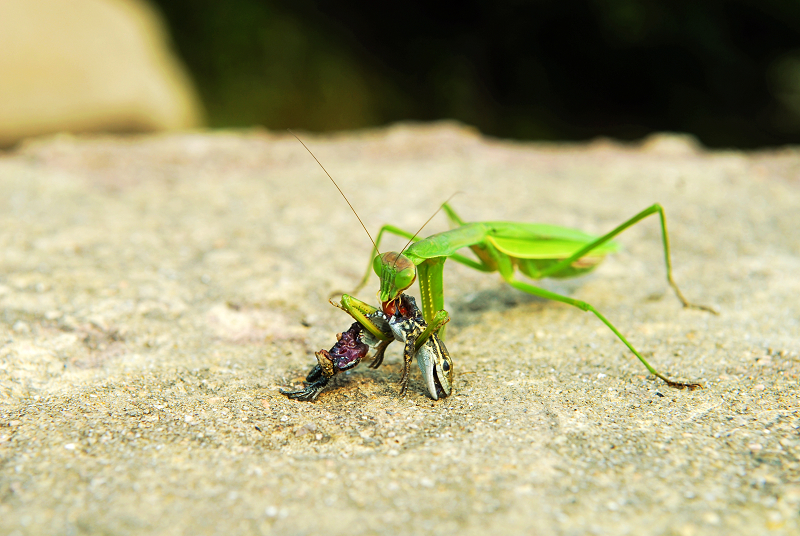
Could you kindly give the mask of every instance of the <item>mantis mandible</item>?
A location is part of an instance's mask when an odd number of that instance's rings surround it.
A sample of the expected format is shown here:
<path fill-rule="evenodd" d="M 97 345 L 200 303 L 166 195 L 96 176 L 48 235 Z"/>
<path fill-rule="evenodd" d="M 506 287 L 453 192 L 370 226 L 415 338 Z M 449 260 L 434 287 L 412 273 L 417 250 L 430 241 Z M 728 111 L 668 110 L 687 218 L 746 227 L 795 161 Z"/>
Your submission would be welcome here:
<path fill-rule="evenodd" d="M 518 279 L 515 270 L 534 280 L 546 278 L 569 278 L 585 274 L 596 268 L 606 255 L 618 251 L 619 245 L 611 239 L 650 215 L 659 214 L 667 282 L 685 308 L 694 308 L 717 314 L 713 308 L 688 302 L 673 279 L 669 241 L 665 214 L 661 205 L 655 204 L 643 210 L 604 235 L 598 237 L 578 230 L 554 225 L 498 221 L 465 223 L 446 201 L 441 207 L 455 228 L 423 238 L 392 225 L 384 225 L 373 242 L 375 254 L 354 294 L 364 287 L 370 278 L 370 267 L 380 278 L 379 300 L 385 311 L 418 279 L 425 322 L 441 326 L 437 335 L 444 341 L 444 324 L 449 315 L 444 311 L 443 268 L 447 258 L 483 272 L 497 272 L 512 287 L 535 296 L 571 305 L 593 314 L 611 330 L 643 364 L 649 372 L 674 388 L 702 388 L 700 383 L 676 381 L 657 371 L 605 316 L 589 303 L 556 293 Z M 400 252 L 380 253 L 379 246 L 385 232 L 409 240 L 408 245 Z M 466 248 L 471 249 L 477 259 L 469 258 L 457 252 Z M 345 197 L 332 177 L 327 174 L 337 189 Z"/>

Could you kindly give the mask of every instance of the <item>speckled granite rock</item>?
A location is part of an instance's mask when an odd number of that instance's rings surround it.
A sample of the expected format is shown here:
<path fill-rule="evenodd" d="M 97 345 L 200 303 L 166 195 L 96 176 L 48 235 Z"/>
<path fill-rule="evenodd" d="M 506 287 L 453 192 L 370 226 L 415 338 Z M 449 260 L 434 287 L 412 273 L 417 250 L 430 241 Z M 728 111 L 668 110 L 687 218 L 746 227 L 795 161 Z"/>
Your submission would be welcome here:
<path fill-rule="evenodd" d="M 800 447 L 798 405 L 800 290 L 800 151 L 793 148 L 763 153 L 705 152 L 682 137 L 659 136 L 635 148 L 601 141 L 586 145 L 526 144 L 487 139 L 457 125 L 436 124 L 303 138 L 337 180 L 371 231 L 388 222 L 414 230 L 455 190 L 453 204 L 466 220 L 545 221 L 601 234 L 656 201 L 664 205 L 669 220 L 676 280 L 689 298 L 718 307 L 720 316 L 683 309 L 666 286 L 657 221 L 651 218 L 619 237 L 625 249 L 579 281 L 545 282 L 545 286 L 594 304 L 664 372 L 705 382 L 703 390 L 676 391 L 653 379 L 597 319 L 574 308 L 529 297 L 505 286 L 499 278 L 449 263 L 445 269 L 447 306 L 452 316 L 447 343 L 456 365 L 455 394 L 445 401 L 430 401 L 415 369 L 408 397 L 396 396 L 400 367 L 397 344 L 377 372 L 362 366 L 343 376 L 313 404 L 286 400 L 277 388 L 298 384 L 314 362 L 313 351 L 329 347 L 351 319 L 326 303 L 331 291 L 352 288 L 368 263 L 370 244 L 355 218 L 311 158 L 291 136 L 281 133 L 218 133 L 132 138 L 57 138 L 34 142 L 0 157 L 0 530 L 4 534 L 454 534 L 796 534 L 800 527 Z M 435 217 L 425 233 L 447 229 L 443 216 Z M 372 302 L 375 280 L 360 296 Z"/>

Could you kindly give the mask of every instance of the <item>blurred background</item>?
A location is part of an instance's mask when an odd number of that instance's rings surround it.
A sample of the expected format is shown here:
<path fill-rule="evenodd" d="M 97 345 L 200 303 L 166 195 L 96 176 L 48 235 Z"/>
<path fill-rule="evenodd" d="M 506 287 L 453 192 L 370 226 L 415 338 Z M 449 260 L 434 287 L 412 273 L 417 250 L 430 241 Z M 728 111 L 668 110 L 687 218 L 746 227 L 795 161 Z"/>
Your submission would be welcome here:
<path fill-rule="evenodd" d="M 169 79 L 161 84 L 177 95 L 150 109 L 146 104 L 116 122 L 76 122 L 54 130 L 144 131 L 203 126 L 214 128 L 262 126 L 271 130 L 288 128 L 325 131 L 372 127 L 405 120 L 455 119 L 478 128 L 484 135 L 531 140 L 586 140 L 601 136 L 633 141 L 658 130 L 691 133 L 709 148 L 758 148 L 800 143 L 800 0 L 464 0 L 457 2 L 405 2 L 282 0 L 142 0 L 3 0 L 0 4 L 0 46 L 3 42 L 2 11 L 10 4 L 40 6 L 29 22 L 50 17 L 41 6 L 56 4 L 110 6 L 145 18 L 150 26 L 141 30 L 154 38 L 162 66 L 151 70 Z M 102 65 L 100 75 L 117 80 L 129 64 L 123 55 L 115 53 L 112 67 Z M 136 74 L 126 103 L 150 92 L 162 96 L 170 91 L 142 88 L 145 75 Z M 94 53 L 111 53 L 111 40 L 126 33 L 117 29 L 94 41 Z M 23 50 L 6 49 L 26 77 L 32 75 Z M 59 82 L 48 82 L 45 71 L 35 90 L 61 91 Z M 85 33 L 107 22 L 84 15 Z M 57 44 L 45 42 L 43 46 L 62 48 L 79 37 L 64 36 Z M 12 143 L 16 136 L 2 134 L 3 113 L 0 109 L 0 142 Z M 70 108 L 77 117 L 92 111 L 91 98 L 84 108 Z M 37 128 L 24 130 L 29 135 L 49 131 L 40 120 Z M 0 107 L 9 102 L 0 77 Z M 29 110 L 46 111 L 47 105 L 27 105 Z M 63 26 L 65 13 L 51 23 Z"/>

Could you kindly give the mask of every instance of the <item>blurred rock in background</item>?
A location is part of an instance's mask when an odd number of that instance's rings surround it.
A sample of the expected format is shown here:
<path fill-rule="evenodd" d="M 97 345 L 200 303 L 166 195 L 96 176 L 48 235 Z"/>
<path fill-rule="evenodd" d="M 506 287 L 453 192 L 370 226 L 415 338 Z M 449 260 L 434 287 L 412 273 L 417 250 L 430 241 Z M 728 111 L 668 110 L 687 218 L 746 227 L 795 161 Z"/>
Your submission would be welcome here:
<path fill-rule="evenodd" d="M 65 131 L 76 132 L 98 131 L 135 132 L 193 128 L 203 124 L 203 110 L 191 81 L 181 63 L 170 50 L 168 37 L 160 17 L 142 0 L 4 0 L 0 4 L 0 146 L 10 146 L 24 137 Z"/>

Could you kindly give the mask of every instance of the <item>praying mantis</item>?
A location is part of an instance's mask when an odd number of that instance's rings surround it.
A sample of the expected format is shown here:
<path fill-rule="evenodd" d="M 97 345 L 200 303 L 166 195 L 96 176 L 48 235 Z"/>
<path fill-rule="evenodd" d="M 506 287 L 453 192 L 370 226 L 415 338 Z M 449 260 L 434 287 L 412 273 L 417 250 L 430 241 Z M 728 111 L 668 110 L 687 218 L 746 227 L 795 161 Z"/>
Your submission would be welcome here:
<path fill-rule="evenodd" d="M 444 341 L 444 325 L 450 318 L 444 309 L 443 276 L 444 262 L 449 259 L 483 272 L 497 272 L 512 287 L 535 296 L 567 304 L 593 314 L 614 333 L 641 362 L 649 372 L 671 387 L 693 389 L 703 386 L 698 383 L 673 380 L 656 370 L 607 318 L 589 303 L 550 291 L 517 278 L 516 270 L 531 279 L 576 277 L 594 270 L 607 255 L 620 249 L 613 238 L 645 218 L 655 214 L 659 215 L 667 282 L 685 308 L 694 308 L 717 314 L 713 308 L 688 302 L 673 279 L 669 239 L 663 206 L 655 204 L 643 210 L 604 235 L 598 237 L 579 230 L 548 224 L 495 221 L 466 223 L 446 201 L 441 206 L 454 228 L 423 238 L 404 230 L 392 225 L 384 225 L 373 242 L 375 254 L 353 295 L 365 286 L 372 270 L 380 279 L 380 289 L 378 295 L 382 309 L 373 308 L 347 295 L 343 295 L 340 307 L 374 335 L 382 330 L 366 314 L 392 313 L 405 291 L 418 279 L 422 303 L 422 315 L 428 327 L 417 341 L 417 348 L 434 335 Z M 431 355 L 423 368 L 423 359 L 418 359 L 426 385 L 432 385 L 437 377 L 452 375 L 452 364 Z M 409 240 L 403 251 L 380 253 L 380 244 L 384 234 L 392 234 Z M 369 236 L 367 229 L 334 180 L 304 143 L 298 139 L 319 164 L 348 203 Z M 407 389 L 409 359 L 407 355 L 401 383 L 401 394 Z M 458 252 L 468 248 L 476 255 L 474 259 Z M 382 360 L 385 344 L 380 350 L 376 361 Z M 437 400 L 437 393 L 428 390 L 430 397 Z M 391 341 L 383 328 L 384 339 Z"/>

